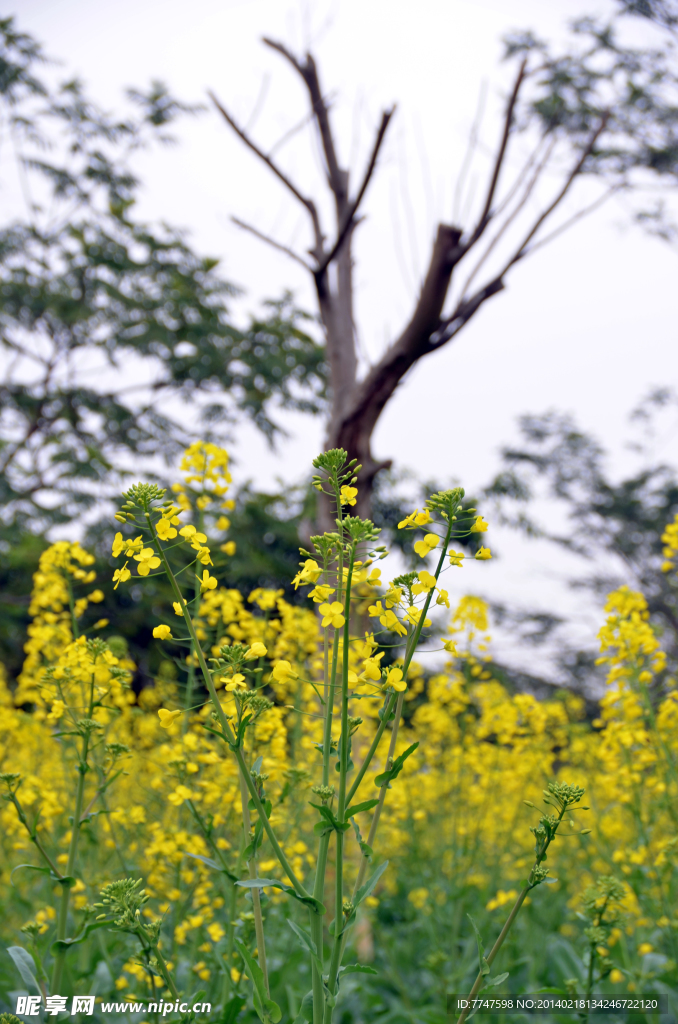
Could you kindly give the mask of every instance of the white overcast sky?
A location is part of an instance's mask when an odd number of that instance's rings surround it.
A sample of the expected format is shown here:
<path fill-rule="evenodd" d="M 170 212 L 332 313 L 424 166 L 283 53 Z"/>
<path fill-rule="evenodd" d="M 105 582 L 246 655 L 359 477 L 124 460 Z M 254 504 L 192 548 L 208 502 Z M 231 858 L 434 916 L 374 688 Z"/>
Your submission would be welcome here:
<path fill-rule="evenodd" d="M 333 0 L 118 0 L 112 5 L 83 0 L 3 0 L 2 8 L 64 63 L 64 74 L 80 74 L 97 100 L 114 107 L 123 88 L 161 78 L 183 99 L 201 101 L 210 87 L 243 123 L 258 109 L 252 132 L 268 146 L 304 116 L 306 97 L 286 64 L 259 42 L 263 34 L 279 38 L 299 52 L 310 44 L 317 57 L 325 90 L 331 95 L 341 155 L 359 174 L 381 109 L 397 101 L 397 115 L 364 208 L 367 217 L 356 238 L 357 313 L 363 357 L 372 360 L 408 317 L 437 221 L 452 218 L 454 190 L 483 84 L 488 95 L 481 139 L 487 150 L 496 142 L 501 98 L 513 71 L 500 63 L 502 33 L 527 26 L 549 39 L 563 38 L 565 21 L 580 14 L 611 11 L 610 0 Z M 556 408 L 570 412 L 611 450 L 615 472 L 636 466 L 625 446 L 628 412 L 651 387 L 676 385 L 676 254 L 631 224 L 628 206 L 614 201 L 512 273 L 507 291 L 492 300 L 452 346 L 419 364 L 390 404 L 373 439 L 375 454 L 444 484 L 453 479 L 472 489 L 488 481 L 498 464 L 497 449 L 516 438 L 516 416 Z M 181 144 L 143 157 L 141 215 L 188 228 L 196 249 L 221 258 L 224 275 L 247 291 L 243 311 L 289 286 L 309 309 L 314 301 L 303 270 L 236 229 L 228 219 L 234 213 L 287 243 L 304 244 L 304 220 L 293 202 L 212 112 L 175 128 Z M 475 566 L 452 588 L 569 613 L 580 635 L 593 635 L 602 614 L 563 585 L 566 559 L 547 560 L 542 545 L 516 542 L 501 531 L 494 539 L 503 559 Z M 236 443 L 237 477 L 251 477 L 264 489 L 278 476 L 298 480 L 322 444 L 322 425 L 292 415 L 285 420 L 292 437 L 273 455 L 252 428 L 243 428 Z M 318 186 L 318 160 L 300 135 L 281 151 L 280 160 L 310 191 Z M 657 456 L 678 463 L 678 432 L 669 425 Z M 529 657 L 514 651 L 516 661 L 530 668 Z"/>

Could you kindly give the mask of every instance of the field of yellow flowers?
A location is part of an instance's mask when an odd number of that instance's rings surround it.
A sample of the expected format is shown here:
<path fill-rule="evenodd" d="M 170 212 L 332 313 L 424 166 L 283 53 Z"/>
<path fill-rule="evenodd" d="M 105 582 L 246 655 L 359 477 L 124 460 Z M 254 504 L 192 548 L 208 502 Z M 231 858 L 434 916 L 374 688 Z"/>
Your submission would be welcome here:
<path fill-rule="evenodd" d="M 368 870 L 375 883 L 358 905 L 343 903 L 348 930 L 339 944 L 327 918 L 312 938 L 305 930 L 308 915 L 298 892 L 313 889 L 319 835 L 317 807 L 331 805 L 330 785 L 316 785 L 325 739 L 328 665 L 341 649 L 342 605 L 303 555 L 297 585 L 311 588 L 306 606 L 289 604 L 278 591 L 258 589 L 247 595 L 220 585 L 212 573 L 207 533 L 227 530 L 227 459 L 203 448 L 187 454 L 186 477 L 156 533 L 169 544 L 177 536 L 196 553 L 189 612 L 197 640 L 215 659 L 214 686 L 249 720 L 242 751 L 282 853 L 301 886 L 292 900 L 287 887 L 247 886 L 248 879 L 282 877 L 277 856 L 234 758 L 226 754 L 193 648 L 166 656 L 153 686 L 137 691 L 125 644 L 104 616 L 86 637 L 77 627 L 87 607 L 102 602 L 89 553 L 78 544 L 60 540 L 45 551 L 34 579 L 23 670 L 15 683 L 0 677 L 0 935 L 13 954 L 0 954 L 0 1011 L 13 1014 L 21 993 L 93 995 L 95 1019 L 109 1019 L 102 1007 L 119 1002 L 118 1020 L 147 1021 L 159 1018 L 148 1002 L 187 992 L 188 1003 L 210 1004 L 203 1020 L 315 1020 L 305 997 L 313 981 L 307 955 L 338 945 L 352 976 L 323 997 L 327 1021 L 444 1021 L 449 993 L 468 993 L 506 918 L 517 900 L 524 905 L 497 958 L 493 994 L 551 989 L 564 993 L 674 993 L 677 985 L 678 693 L 642 596 L 624 587 L 610 595 L 601 617 L 601 658 L 608 667 L 608 690 L 593 721 L 580 698 L 566 691 L 547 701 L 507 690 L 493 675 L 487 606 L 470 595 L 447 613 L 447 594 L 425 568 L 407 586 L 429 599 L 435 593 L 448 621 L 444 664 L 431 672 L 423 656 L 404 664 L 402 651 L 374 641 L 377 622 L 400 644 L 398 623 L 427 625 L 413 606 L 400 618 L 393 590 L 372 566 L 356 570 L 351 649 L 346 658 L 348 752 L 337 751 L 337 767 L 358 765 L 373 747 L 378 782 L 366 774 L 356 791 L 355 809 L 340 865 L 327 853 L 325 903 L 340 871 L 354 897 Z M 532 886 L 539 815 L 562 783 L 585 791 L 584 804 L 567 805 L 560 830 Z M 116 586 L 160 568 L 156 551 L 119 533 L 114 544 Z M 185 612 L 180 603 L 158 610 L 157 640 L 169 643 Z M 383 686 L 403 711 L 388 753 L 389 718 L 370 697 Z M 122 879 L 138 880 L 132 916 L 115 927 L 108 908 L 122 907 Z M 421 564 L 438 543 L 418 511 L 404 526 L 419 530 Z M 665 534 L 668 572 L 678 547 L 678 524 Z M 384 814 L 370 831 L 372 798 L 383 793 Z M 217 660 L 227 648 L 245 652 L 235 669 Z M 257 961 L 266 974 L 267 993 L 257 999 Z M 456 571 L 465 556 L 451 549 L 448 570 Z M 349 482 L 340 501 L 352 501 Z"/>

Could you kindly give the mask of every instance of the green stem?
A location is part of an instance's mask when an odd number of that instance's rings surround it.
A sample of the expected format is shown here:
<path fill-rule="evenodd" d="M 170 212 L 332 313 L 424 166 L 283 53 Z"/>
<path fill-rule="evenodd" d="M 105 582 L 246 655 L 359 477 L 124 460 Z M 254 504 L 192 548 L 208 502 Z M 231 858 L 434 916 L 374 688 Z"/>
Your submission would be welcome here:
<path fill-rule="evenodd" d="M 331 732 L 333 719 L 337 669 L 338 665 L 338 645 L 335 634 L 333 645 L 332 662 L 329 685 L 329 691 L 326 701 L 323 746 L 323 785 L 328 787 L 330 776 L 331 742 Z"/>
<path fill-rule="evenodd" d="M 430 590 L 427 595 L 423 609 L 415 628 L 408 638 L 403 666 L 403 678 L 407 682 L 407 674 L 421 634 L 434 591 Z M 388 765 L 394 757 L 405 692 L 401 691 L 398 695 L 386 764 Z M 373 848 L 380 818 L 386 798 L 388 783 L 380 789 L 379 802 L 375 809 L 367 841 L 367 845 Z M 435 578 L 437 583 L 444 561 L 451 536 L 452 522 L 449 522 L 441 552 L 435 572 Z M 368 863 L 366 858 L 362 858 L 358 875 L 354 888 L 354 895 L 363 883 Z M 387 723 L 394 695 L 392 694 L 379 729 L 382 733 Z M 364 765 L 350 793 L 349 804 L 366 769 Z M 381 736 L 379 730 L 367 757 L 372 757 Z"/>
<path fill-rule="evenodd" d="M 38 837 L 36 831 L 31 829 L 22 807 L 15 793 L 11 793 L 10 798 L 16 810 L 20 821 L 26 829 L 32 842 L 33 842 L 44 860 L 54 874 L 59 878 L 64 877 L 43 846 L 41 841 Z"/>
<path fill-rule="evenodd" d="M 263 974 L 266 993 L 270 998 L 270 991 L 268 978 L 263 921 L 261 906 L 260 891 L 255 888 L 251 889 L 258 955 L 258 962 Z M 251 834 L 251 823 L 248 804 L 248 795 L 245 778 L 240 770 L 240 789 L 245 842 L 249 842 Z M 248 870 L 250 879 L 256 879 L 258 874 L 256 850 L 254 850 L 251 857 L 248 861 Z"/>
<path fill-rule="evenodd" d="M 329 968 L 327 987 L 332 994 L 336 992 L 338 972 L 340 967 L 343 944 L 343 846 L 344 834 L 337 830 L 336 835 L 335 897 L 335 915 L 334 926 L 335 932 Z M 326 1005 L 324 1012 L 324 1024 L 331 1024 L 333 1007 Z"/>
<path fill-rule="evenodd" d="M 383 712 L 383 716 L 369 750 L 347 795 L 346 802 L 349 807 L 375 754 L 388 722 L 395 699 L 395 693 L 391 693 L 388 697 Z"/>
<path fill-rule="evenodd" d="M 231 976 L 231 971 L 234 965 L 234 942 L 235 930 L 237 891 L 234 883 L 232 881 L 229 903 L 229 915 L 227 945 L 227 971 L 229 984 L 233 993 L 235 989 L 235 984 Z"/>
<path fill-rule="evenodd" d="M 491 966 L 503 943 L 524 901 L 530 890 L 530 885 L 523 888 L 516 901 L 503 928 L 486 960 L 487 964 Z M 485 977 L 480 970 L 473 985 L 466 1002 L 471 1003 L 477 994 Z M 463 1024 L 470 1011 L 471 1007 L 469 1006 L 462 1011 L 457 1021 L 457 1024 Z"/>
<path fill-rule="evenodd" d="M 72 878 L 75 867 L 82 816 L 85 784 L 85 776 L 89 768 L 87 761 L 89 751 L 90 733 L 88 730 L 83 738 L 82 752 L 78 766 L 78 778 L 70 844 L 65 875 Z M 65 880 L 62 884 L 62 890 L 57 922 L 57 941 L 66 939 L 67 920 L 70 900 L 70 883 Z M 59 994 L 62 979 L 67 947 L 60 946 L 55 957 L 51 986 L 53 994 Z M 94 675 L 91 676 L 88 718 L 92 717 L 94 701 Z"/>
<path fill-rule="evenodd" d="M 159 968 L 165 982 L 175 1000 L 181 998 L 175 985 L 164 958 L 161 953 L 158 944 L 150 946 L 156 957 Z"/>
<path fill-rule="evenodd" d="M 338 821 L 343 822 L 346 808 L 346 787 L 348 768 L 349 743 L 348 704 L 349 639 L 350 598 L 355 556 L 355 544 L 350 552 L 345 594 L 342 662 L 341 749 L 339 790 L 337 812 Z M 328 987 L 330 992 L 335 993 L 343 945 L 343 868 L 344 832 L 336 831 L 335 894 L 335 932 L 329 970 Z M 325 1006 L 325 1021 L 330 1022 L 332 1014 L 332 1007 Z"/>
<path fill-rule="evenodd" d="M 173 591 L 182 608 L 184 619 L 195 648 L 205 684 L 217 714 L 223 736 L 233 751 L 256 809 L 273 849 L 290 881 L 298 894 L 305 897 L 310 896 L 296 876 L 277 840 L 266 815 L 253 780 L 249 774 L 241 748 L 235 745 L 235 736 L 217 695 L 212 678 L 190 616 L 183 601 L 182 595 L 163 549 L 158 540 L 149 514 L 145 513 L 157 549 L 163 561 L 166 573 Z"/>
<path fill-rule="evenodd" d="M 528 878 L 528 883 L 521 891 L 493 947 L 486 959 L 487 965 L 491 966 L 502 946 L 524 901 L 531 889 L 535 887 L 531 880 L 534 876 L 535 868 L 539 866 L 545 858 L 552 839 L 556 836 L 557 829 L 568 807 L 562 807 L 551 838 L 547 839 L 538 851 L 535 863 Z M 479 971 L 471 990 L 466 1000 L 470 1004 L 477 994 L 483 982 L 485 975 Z M 463 1024 L 472 1007 L 468 1005 L 461 1013 L 456 1024 Z"/>
<path fill-rule="evenodd" d="M 341 747 L 340 780 L 338 803 L 338 819 L 343 822 L 346 806 L 346 786 L 348 769 L 349 749 L 348 702 L 349 644 L 350 640 L 349 632 L 350 603 L 352 576 L 354 567 L 355 547 L 352 547 L 350 555 L 345 596 L 343 636 L 342 693 L 341 720 Z"/>
<path fill-rule="evenodd" d="M 320 837 L 313 891 L 313 897 L 324 905 L 324 894 L 326 867 L 331 833 L 327 833 Z M 312 959 L 313 1018 L 313 1024 L 322 1024 L 325 1011 L 325 1000 L 321 973 L 316 963 Z M 322 965 L 324 957 L 323 920 L 321 915 L 311 911 L 310 916 L 311 936 L 316 947 L 317 955 Z"/>
<path fill-rule="evenodd" d="M 84 738 L 82 759 L 78 767 L 78 778 L 76 790 L 76 798 L 66 871 L 66 877 L 72 877 L 76 859 L 82 811 L 89 738 L 89 734 Z M 62 885 L 62 890 L 58 913 L 57 930 L 57 941 L 66 939 L 67 920 L 70 900 L 70 883 L 65 881 Z M 59 994 L 61 983 L 66 952 L 66 948 L 60 947 L 56 955 L 53 970 L 51 987 L 52 993 Z"/>

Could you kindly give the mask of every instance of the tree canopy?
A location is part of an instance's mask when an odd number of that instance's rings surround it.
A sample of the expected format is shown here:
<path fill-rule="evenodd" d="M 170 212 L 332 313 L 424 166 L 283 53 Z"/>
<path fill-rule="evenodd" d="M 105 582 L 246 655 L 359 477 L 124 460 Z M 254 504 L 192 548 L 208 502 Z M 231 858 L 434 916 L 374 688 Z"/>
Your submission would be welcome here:
<path fill-rule="evenodd" d="M 0 504 L 4 529 L 23 524 L 40 531 L 74 518 L 102 497 L 102 482 L 114 487 L 119 474 L 140 457 L 171 459 L 198 432 L 221 435 L 239 414 L 250 418 L 270 439 L 278 429 L 275 413 L 281 406 L 316 413 L 323 407 L 325 383 L 324 350 L 313 336 L 309 316 L 297 308 L 289 295 L 271 303 L 242 329 L 233 322 L 227 302 L 236 290 L 219 275 L 218 261 L 195 254 L 183 232 L 164 224 L 148 226 L 135 218 L 134 204 L 139 182 L 132 170 L 134 154 L 144 146 L 171 141 L 166 128 L 177 116 L 197 111 L 173 98 L 161 83 L 153 83 L 148 91 L 128 90 L 129 114 L 114 117 L 95 104 L 75 79 L 54 87 L 39 72 L 47 62 L 38 43 L 7 19 L 0 22 L 0 94 L 24 192 L 27 215 L 0 228 L 0 343 L 5 359 L 0 391 Z"/>

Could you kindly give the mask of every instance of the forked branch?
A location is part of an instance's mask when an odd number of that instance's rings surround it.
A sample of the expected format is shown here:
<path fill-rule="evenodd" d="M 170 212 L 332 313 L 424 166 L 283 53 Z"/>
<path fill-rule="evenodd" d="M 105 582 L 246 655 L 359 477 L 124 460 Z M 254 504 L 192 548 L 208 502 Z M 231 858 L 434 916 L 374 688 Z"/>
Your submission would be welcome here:
<path fill-rule="evenodd" d="M 485 203 L 476 227 L 465 245 L 470 249 L 475 244 L 484 232 L 492 217 L 492 205 L 506 154 L 513 121 L 513 116 L 519 93 L 526 74 L 527 60 L 526 57 L 521 64 L 507 106 L 504 121 L 502 135 L 487 193 Z"/>
<path fill-rule="evenodd" d="M 355 224 L 355 216 L 375 170 L 379 152 L 390 121 L 395 111 L 395 106 L 383 113 L 381 123 L 376 136 L 371 155 L 361 185 L 355 198 L 351 203 L 345 214 L 333 247 L 314 272 L 317 276 L 322 274 L 327 268 L 337 254 L 349 232 Z"/>
<path fill-rule="evenodd" d="M 558 194 L 536 219 L 522 241 L 500 271 L 489 283 L 469 297 L 463 295 L 452 314 L 440 323 L 439 327 L 431 339 L 430 351 L 437 350 L 452 339 L 472 317 L 486 300 L 505 288 L 503 280 L 510 268 L 544 243 L 562 232 L 587 212 L 599 206 L 603 199 L 599 199 L 579 215 L 576 215 L 541 242 L 529 249 L 529 243 L 542 225 L 561 203 L 580 174 L 598 139 L 605 128 L 609 117 L 606 112 L 584 148 L 579 158 L 571 170 Z"/>
<path fill-rule="evenodd" d="M 262 160 L 303 206 L 307 209 L 312 221 L 316 244 L 316 248 L 319 252 L 322 245 L 322 235 L 317 211 L 313 200 L 303 195 L 287 175 L 270 156 L 265 153 L 237 123 L 219 101 L 213 92 L 208 91 L 208 95 L 227 123 L 243 142 Z"/>
<path fill-rule="evenodd" d="M 328 182 L 337 202 L 338 211 L 342 212 L 347 199 L 347 174 L 340 168 L 329 118 L 329 109 L 321 90 L 316 64 L 311 54 L 307 54 L 303 65 L 284 44 L 263 36 L 263 43 L 282 55 L 298 73 L 307 87 L 314 116 L 317 122 L 326 163 Z"/>
<path fill-rule="evenodd" d="M 300 256 L 288 247 L 278 242 L 251 225 L 237 217 L 231 216 L 231 221 L 240 228 L 252 234 L 260 240 L 286 255 L 301 265 L 308 271 L 313 273 L 313 268 Z"/>

